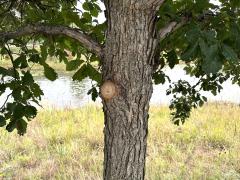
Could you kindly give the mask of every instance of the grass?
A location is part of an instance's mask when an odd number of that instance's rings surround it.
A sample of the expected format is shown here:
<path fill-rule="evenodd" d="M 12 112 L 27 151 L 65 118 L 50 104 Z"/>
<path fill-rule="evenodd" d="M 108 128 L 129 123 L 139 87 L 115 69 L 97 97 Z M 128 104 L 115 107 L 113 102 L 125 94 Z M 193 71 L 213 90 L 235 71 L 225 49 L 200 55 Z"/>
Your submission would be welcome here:
<path fill-rule="evenodd" d="M 40 112 L 36 119 L 30 123 L 26 136 L 20 137 L 15 133 L 9 134 L 0 128 L 0 179 L 75 179 L 88 180 L 92 179 L 97 180 L 102 178 L 103 150 L 103 114 L 101 108 L 96 106 L 87 106 L 80 109 L 67 109 L 63 110 L 47 109 Z M 174 126 L 169 120 L 169 111 L 167 107 L 151 107 L 150 113 L 148 145 L 146 171 L 146 180 L 173 179 L 240 179 L 240 107 L 235 105 L 227 104 L 209 104 L 193 112 L 191 117 L 184 126 L 178 127 Z"/>
<path fill-rule="evenodd" d="M 47 63 L 50 67 L 55 68 L 53 69 L 59 73 L 72 74 L 74 73 L 66 71 L 66 66 L 63 61 L 60 63 L 58 59 L 51 57 L 53 58 L 48 58 Z M 32 72 L 34 76 L 44 76 L 44 70 L 43 66 L 40 65 L 35 63 L 36 64 L 30 63 L 31 70 L 31 74 Z M 1 56 L 0 57 L 0 66 L 1 66 L 5 68 L 12 68 L 12 64 L 10 59 L 9 58 L 5 58 Z"/>

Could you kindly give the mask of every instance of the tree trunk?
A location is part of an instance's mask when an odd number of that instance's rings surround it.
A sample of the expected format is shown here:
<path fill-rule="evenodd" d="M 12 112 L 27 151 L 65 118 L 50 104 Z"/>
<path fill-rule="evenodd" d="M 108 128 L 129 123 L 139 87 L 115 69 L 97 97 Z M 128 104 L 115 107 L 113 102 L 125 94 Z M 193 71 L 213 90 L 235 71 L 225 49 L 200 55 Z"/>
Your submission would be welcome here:
<path fill-rule="evenodd" d="M 105 118 L 105 124 L 104 133 L 105 137 L 104 156 L 104 180 L 140 180 L 144 179 L 148 128 L 148 118 L 149 102 L 153 91 L 152 84 L 152 69 L 151 62 L 153 58 L 155 49 L 157 43 L 154 37 L 155 31 L 155 14 L 153 10 L 141 8 L 137 5 L 133 5 L 127 0 L 123 1 L 117 0 L 114 1 L 110 0 L 107 4 L 107 13 L 108 23 L 107 40 L 105 46 L 103 69 L 103 77 L 104 81 L 111 81 L 117 86 L 117 94 L 114 98 L 109 100 L 103 99 L 103 107 Z"/>

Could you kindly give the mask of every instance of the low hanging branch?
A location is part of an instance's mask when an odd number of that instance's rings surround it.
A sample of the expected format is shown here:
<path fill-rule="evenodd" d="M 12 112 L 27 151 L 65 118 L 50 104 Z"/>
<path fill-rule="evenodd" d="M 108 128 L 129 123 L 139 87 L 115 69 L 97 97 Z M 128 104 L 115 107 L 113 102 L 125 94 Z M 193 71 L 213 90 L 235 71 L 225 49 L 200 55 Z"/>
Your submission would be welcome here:
<path fill-rule="evenodd" d="M 91 51 L 100 57 L 102 57 L 102 48 L 100 44 L 99 44 L 90 37 L 77 29 L 72 28 L 64 26 L 59 25 L 55 26 L 40 24 L 31 25 L 33 24 L 22 27 L 15 31 L 5 32 L 0 32 L 0 39 L 12 39 L 23 36 L 34 34 L 38 34 L 57 35 L 64 35 L 71 38 L 76 40 L 89 50 Z"/>

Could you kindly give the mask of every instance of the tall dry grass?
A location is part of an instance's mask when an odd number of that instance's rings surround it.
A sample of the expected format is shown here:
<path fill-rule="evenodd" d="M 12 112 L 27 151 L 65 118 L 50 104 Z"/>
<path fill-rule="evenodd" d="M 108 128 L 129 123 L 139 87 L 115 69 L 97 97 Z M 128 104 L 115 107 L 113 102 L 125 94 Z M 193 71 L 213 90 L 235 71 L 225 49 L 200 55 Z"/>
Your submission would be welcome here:
<path fill-rule="evenodd" d="M 62 110 L 50 109 L 41 111 L 35 120 L 30 123 L 27 134 L 23 137 L 19 137 L 16 133 L 9 134 L 0 128 L 0 179 L 64 179 L 97 180 L 102 178 L 103 150 L 103 114 L 101 108 L 96 106 L 87 106 L 80 109 L 73 110 L 69 109 Z M 170 121 L 169 111 L 167 107 L 151 107 L 150 113 L 148 147 L 146 169 L 146 179 L 150 180 L 173 179 L 240 179 L 240 107 L 235 105 L 223 104 L 209 104 L 200 109 L 194 111 L 191 117 L 183 127 L 175 127 Z"/>

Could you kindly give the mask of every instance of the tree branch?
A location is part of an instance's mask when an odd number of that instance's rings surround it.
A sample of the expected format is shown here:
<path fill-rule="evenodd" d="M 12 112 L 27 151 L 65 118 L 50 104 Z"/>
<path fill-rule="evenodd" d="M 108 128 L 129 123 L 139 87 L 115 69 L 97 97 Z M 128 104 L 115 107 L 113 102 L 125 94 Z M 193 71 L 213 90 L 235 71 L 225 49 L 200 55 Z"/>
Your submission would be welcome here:
<path fill-rule="evenodd" d="M 3 104 L 0 108 L 1 112 L 2 110 L 5 106 L 8 101 L 9 97 L 13 94 L 11 93 L 9 94 L 8 94 Z"/>
<path fill-rule="evenodd" d="M 156 6 L 158 10 L 166 0 L 148 0 L 144 6 L 148 7 L 151 6 Z"/>
<path fill-rule="evenodd" d="M 186 24 L 187 24 L 187 23 L 189 19 L 190 18 L 183 17 L 181 21 L 179 22 L 173 21 L 171 22 L 161 29 L 160 30 L 158 36 L 158 37 L 160 40 L 161 41 L 166 38 L 169 34 L 174 32 Z"/>
<path fill-rule="evenodd" d="M 64 35 L 71 38 L 76 40 L 89 50 L 91 51 L 100 57 L 102 57 L 102 53 L 103 53 L 101 45 L 99 44 L 90 37 L 77 29 L 72 28 L 64 26 L 59 25 L 51 26 L 53 25 L 36 24 L 34 25 L 29 25 L 22 27 L 15 31 L 5 32 L 0 32 L 0 39 L 15 39 L 13 38 L 29 35 L 34 34 L 38 34 L 57 35 Z"/>
<path fill-rule="evenodd" d="M 160 30 L 158 36 L 158 38 L 161 42 L 164 39 L 170 34 L 176 31 L 180 28 L 187 24 L 190 20 L 193 20 L 193 17 L 190 15 L 186 16 L 183 16 L 179 22 L 175 21 L 173 21 L 171 22 L 161 29 Z M 197 17 L 195 17 L 195 20 L 199 22 L 203 22 L 207 20 L 209 18 L 217 16 L 217 15 L 210 11 L 206 11 L 206 12 L 202 14 Z"/>

